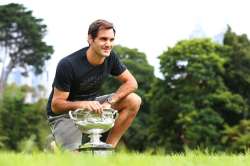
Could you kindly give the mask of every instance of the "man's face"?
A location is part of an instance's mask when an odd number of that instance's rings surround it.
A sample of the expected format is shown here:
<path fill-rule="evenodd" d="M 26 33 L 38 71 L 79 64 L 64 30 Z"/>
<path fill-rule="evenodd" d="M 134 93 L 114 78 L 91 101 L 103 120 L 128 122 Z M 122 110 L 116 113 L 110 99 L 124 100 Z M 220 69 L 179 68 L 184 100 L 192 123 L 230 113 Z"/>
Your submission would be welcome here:
<path fill-rule="evenodd" d="M 90 45 L 90 48 L 92 48 L 97 56 L 106 57 L 108 57 L 109 56 L 113 46 L 115 36 L 113 30 L 114 29 L 103 29 L 99 31 L 96 38 L 94 39 L 90 38 L 92 37 L 90 35 L 88 40 Z"/>

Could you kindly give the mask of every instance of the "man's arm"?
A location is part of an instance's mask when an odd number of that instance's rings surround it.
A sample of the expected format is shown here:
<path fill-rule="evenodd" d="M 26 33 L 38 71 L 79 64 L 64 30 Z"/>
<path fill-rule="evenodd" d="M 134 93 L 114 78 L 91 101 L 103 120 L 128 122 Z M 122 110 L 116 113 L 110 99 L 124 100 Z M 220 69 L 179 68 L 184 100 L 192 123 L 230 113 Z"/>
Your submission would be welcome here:
<path fill-rule="evenodd" d="M 98 112 L 96 113 L 101 113 L 103 108 L 102 108 L 101 104 L 97 101 L 77 101 L 71 102 L 73 101 L 67 101 L 68 95 L 69 97 L 69 92 L 65 92 L 60 90 L 56 88 L 54 88 L 54 91 L 51 106 L 53 112 L 56 113 L 64 113 L 69 111 L 70 110 L 75 110 L 79 108 L 87 109 L 91 111 Z"/>
<path fill-rule="evenodd" d="M 112 101 L 115 102 L 117 102 L 125 97 L 136 90 L 138 87 L 137 81 L 136 80 L 133 75 L 129 72 L 130 71 L 126 69 L 123 73 L 116 77 L 116 79 L 117 79 L 122 82 L 122 84 L 114 94 L 112 97 Z"/>

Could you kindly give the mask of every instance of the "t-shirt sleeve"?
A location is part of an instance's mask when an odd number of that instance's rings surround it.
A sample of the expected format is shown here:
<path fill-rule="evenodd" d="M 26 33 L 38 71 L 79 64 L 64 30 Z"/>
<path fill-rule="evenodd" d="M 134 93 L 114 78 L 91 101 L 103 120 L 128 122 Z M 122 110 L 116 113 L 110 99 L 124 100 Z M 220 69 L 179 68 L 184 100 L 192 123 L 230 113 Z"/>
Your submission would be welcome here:
<path fill-rule="evenodd" d="M 119 76 L 121 74 L 126 70 L 126 66 L 123 64 L 115 53 L 113 53 L 112 56 L 112 63 L 113 61 L 111 71 L 111 75 L 115 76 Z"/>
<path fill-rule="evenodd" d="M 111 57 L 112 59 L 112 63 L 113 61 L 111 71 L 111 75 L 115 76 L 119 76 L 121 74 L 127 69 L 125 65 L 123 64 L 115 53 L 112 53 Z"/>
<path fill-rule="evenodd" d="M 60 90 L 67 92 L 71 91 L 70 90 L 73 78 L 73 70 L 69 62 L 64 59 L 62 59 L 58 64 L 56 71 L 55 78 L 53 83 L 53 87 L 55 87 Z"/>

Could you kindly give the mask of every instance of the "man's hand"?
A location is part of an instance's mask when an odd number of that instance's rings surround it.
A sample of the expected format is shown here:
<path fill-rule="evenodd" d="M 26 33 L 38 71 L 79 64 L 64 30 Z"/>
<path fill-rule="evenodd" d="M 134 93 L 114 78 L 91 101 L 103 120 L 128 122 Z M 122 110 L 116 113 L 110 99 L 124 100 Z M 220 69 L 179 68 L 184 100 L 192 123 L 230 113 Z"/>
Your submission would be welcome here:
<path fill-rule="evenodd" d="M 81 108 L 85 109 L 89 109 L 87 110 L 92 111 L 96 113 L 101 114 L 103 110 L 103 108 L 101 104 L 97 101 L 81 101 Z"/>
<path fill-rule="evenodd" d="M 103 110 L 104 109 L 108 109 L 111 108 L 111 104 L 107 103 L 109 102 L 104 102 L 102 105 Z"/>

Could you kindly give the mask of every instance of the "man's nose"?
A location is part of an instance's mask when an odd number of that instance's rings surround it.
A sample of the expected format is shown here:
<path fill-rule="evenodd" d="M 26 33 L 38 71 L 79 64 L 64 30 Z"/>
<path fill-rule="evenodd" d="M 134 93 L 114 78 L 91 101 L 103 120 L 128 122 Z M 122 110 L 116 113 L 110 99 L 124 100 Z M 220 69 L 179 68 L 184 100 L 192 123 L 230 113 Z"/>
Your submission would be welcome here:
<path fill-rule="evenodd" d="M 105 42 L 106 47 L 107 46 L 112 46 L 112 41 L 108 40 Z"/>

